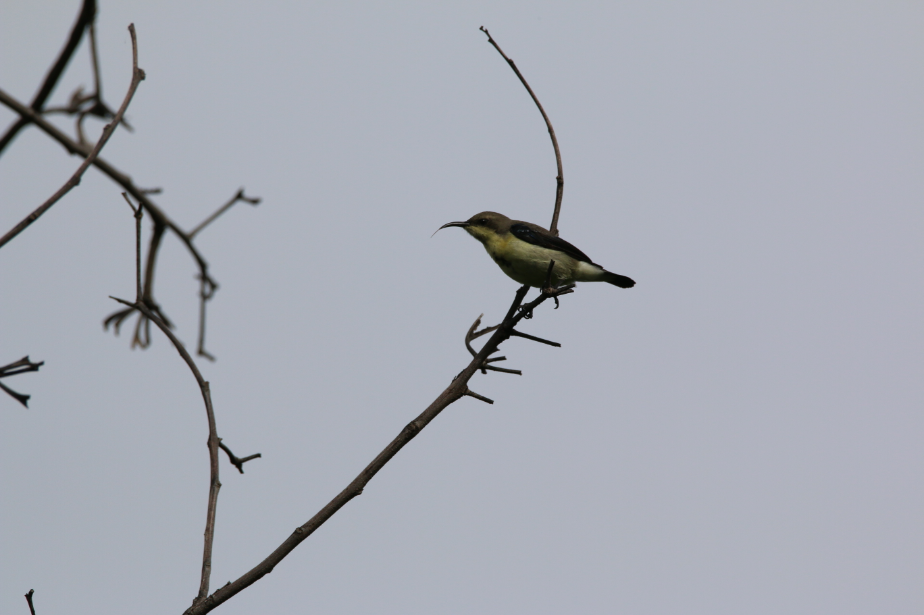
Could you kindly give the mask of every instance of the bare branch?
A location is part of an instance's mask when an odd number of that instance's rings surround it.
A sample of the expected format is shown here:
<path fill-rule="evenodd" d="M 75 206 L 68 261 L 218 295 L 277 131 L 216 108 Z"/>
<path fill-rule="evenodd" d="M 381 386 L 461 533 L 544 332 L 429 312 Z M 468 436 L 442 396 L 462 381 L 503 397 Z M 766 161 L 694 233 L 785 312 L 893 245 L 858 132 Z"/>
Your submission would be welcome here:
<path fill-rule="evenodd" d="M 118 184 L 146 209 L 151 215 L 155 222 L 162 224 L 174 232 L 187 248 L 199 267 L 202 275 L 208 275 L 208 264 L 199 252 L 186 232 L 168 217 L 147 195 L 145 191 L 137 187 L 129 177 L 98 156 L 92 164 Z M 0 88 L 0 102 L 28 119 L 63 146 L 70 153 L 87 157 L 90 153 L 86 147 L 76 142 L 44 118 L 21 103 Z"/>
<path fill-rule="evenodd" d="M 237 458 L 228 447 L 223 443 L 221 438 L 219 438 L 219 447 L 228 455 L 230 463 L 236 467 L 242 475 L 244 473 L 243 464 L 251 460 L 263 457 L 260 453 L 253 454 L 244 458 Z"/>
<path fill-rule="evenodd" d="M 143 214 L 143 210 L 140 205 L 136 209 L 126 193 L 122 192 L 123 197 L 133 212 L 136 223 L 136 302 L 142 301 L 141 268 L 141 222 Z"/>
<path fill-rule="evenodd" d="M 133 303 L 114 297 L 110 297 L 116 301 L 139 311 L 149 321 L 157 325 L 173 344 L 192 372 L 200 388 L 206 408 L 209 430 L 208 445 L 210 462 L 210 486 L 207 510 L 202 569 L 199 593 L 197 598 L 198 602 L 207 597 L 211 570 L 211 558 L 214 535 L 218 493 L 220 489 L 218 455 L 219 441 L 210 393 L 209 383 L 205 381 L 194 361 L 183 345 L 162 320 L 142 302 Z"/>
<path fill-rule="evenodd" d="M 30 611 L 31 615 L 36 615 L 33 603 L 33 599 L 34 589 L 30 589 L 28 593 L 25 595 Z"/>
<path fill-rule="evenodd" d="M 102 101 L 102 89 L 96 40 L 95 25 L 95 19 L 89 23 L 88 32 L 89 36 L 92 72 L 93 72 L 95 97 L 97 101 Z"/>
<path fill-rule="evenodd" d="M 134 25 L 130 24 L 128 28 L 131 36 L 132 46 L 132 77 L 130 86 L 121 106 L 112 122 L 105 127 L 101 136 L 95 147 L 89 153 L 84 161 L 66 183 L 59 190 L 0 239 L 0 248 L 30 225 L 74 187 L 79 184 L 82 176 L 89 166 L 94 162 L 120 122 L 140 82 L 145 78 L 144 71 L 137 66 L 137 43 Z"/>
<path fill-rule="evenodd" d="M 218 284 L 213 280 L 204 276 L 199 276 L 200 284 L 200 291 L 199 295 L 200 299 L 197 354 L 206 358 L 211 361 L 215 362 L 215 357 L 205 350 L 206 312 L 206 303 L 211 300 L 215 292 L 218 288 Z"/>
<path fill-rule="evenodd" d="M 258 197 L 247 197 L 244 192 L 244 188 L 241 188 L 231 199 L 191 231 L 187 234 L 192 238 L 221 215 L 235 204 L 241 201 L 246 202 L 254 206 L 258 205 L 262 200 Z"/>
<path fill-rule="evenodd" d="M 174 327 L 153 298 L 154 273 L 157 261 L 157 256 L 166 227 L 162 224 L 155 220 L 148 250 L 141 301 L 169 327 Z M 151 344 L 150 331 L 150 324 L 145 316 L 139 312 L 139 318 L 136 324 L 131 347 L 147 348 Z M 111 324 L 117 336 L 119 333 L 122 322 L 136 311 L 134 307 L 130 307 L 111 314 L 103 322 L 105 331 Z M 136 253 L 139 249 L 137 243 Z"/>
<path fill-rule="evenodd" d="M 197 599 L 183 615 L 201 615 L 214 609 L 271 572 L 278 563 L 347 503 L 362 493 L 365 486 L 400 450 L 447 407 L 464 396 L 471 396 L 491 404 L 489 399 L 471 392 L 467 385 L 469 381 L 501 343 L 510 337 L 515 326 L 529 313 L 552 296 L 544 291 L 534 300 L 526 305 L 521 305 L 529 287 L 524 285 L 519 289 L 502 323 L 498 325 L 489 339 L 468 365 L 430 405 L 415 419 L 405 426 L 400 432 L 353 481 L 308 521 L 294 530 L 269 556 L 236 580 L 220 588 L 203 600 Z M 469 331 L 474 332 L 480 322 L 480 317 Z"/>
<path fill-rule="evenodd" d="M 118 184 L 149 212 L 154 222 L 155 237 L 166 229 L 171 230 L 180 239 L 196 262 L 199 269 L 198 277 L 202 282 L 200 293 L 199 355 L 215 360 L 204 348 L 205 324 L 205 305 L 212 297 L 219 284 L 209 275 L 208 264 L 193 242 L 193 236 L 182 229 L 163 212 L 151 199 L 148 195 L 156 192 L 137 187 L 129 177 L 98 156 L 92 164 Z M 87 156 L 88 152 L 86 147 L 72 139 L 42 117 L 0 89 L 0 102 L 28 119 L 62 145 L 69 153 Z M 172 326 L 154 302 L 151 292 L 151 276 L 145 275 L 145 303 L 153 310 L 157 311 L 167 324 Z M 146 333 L 150 328 L 139 320 L 133 344 L 145 348 L 150 341 Z M 106 318 L 105 323 L 118 325 L 134 311 L 128 309 L 119 311 Z M 241 194 L 243 201 L 256 205 L 259 199 Z M 152 257 L 154 250 L 148 250 L 148 267 L 151 271 L 155 261 Z"/>
<path fill-rule="evenodd" d="M 83 4 L 71 31 L 67 42 L 49 71 L 30 105 L 31 111 L 40 112 L 43 108 L 45 103 L 57 84 L 66 67 L 77 48 L 87 26 L 94 21 L 96 14 L 96 0 L 84 0 Z M 29 124 L 30 119 L 22 115 L 19 119 L 11 125 L 7 131 L 0 139 L 0 155 L 22 128 Z"/>
<path fill-rule="evenodd" d="M 483 313 L 476 320 L 470 328 L 465 337 L 465 346 L 473 357 L 477 354 L 471 345 L 471 341 L 497 329 L 500 325 L 485 328 L 480 331 L 475 331 L 480 324 Z M 518 375 L 522 375 L 522 371 L 489 365 L 489 363 L 507 359 L 503 357 L 486 360 L 479 368 L 484 375 L 488 370 L 493 371 Z"/>
<path fill-rule="evenodd" d="M 39 369 L 45 362 L 32 363 L 27 355 L 21 359 L 12 363 L 0 367 L 0 378 L 13 376 L 27 372 L 39 371 Z M 27 408 L 30 395 L 18 393 L 0 382 L 0 389 L 7 393 Z"/>
<path fill-rule="evenodd" d="M 556 136 L 550 120 L 535 94 L 515 64 L 501 49 L 484 26 L 478 28 L 485 33 L 488 38 L 488 42 L 494 47 L 507 62 L 513 70 L 532 98 L 546 123 L 552 142 L 556 159 L 558 173 L 556 179 L 557 186 L 555 203 L 553 217 L 549 229 L 550 232 L 557 236 L 558 234 L 558 222 L 563 193 L 563 186 L 564 182 L 560 151 Z"/>
<path fill-rule="evenodd" d="M 561 347 L 561 344 L 556 342 L 551 341 L 514 330 L 511 331 L 511 336 L 519 337 L 555 347 Z"/>

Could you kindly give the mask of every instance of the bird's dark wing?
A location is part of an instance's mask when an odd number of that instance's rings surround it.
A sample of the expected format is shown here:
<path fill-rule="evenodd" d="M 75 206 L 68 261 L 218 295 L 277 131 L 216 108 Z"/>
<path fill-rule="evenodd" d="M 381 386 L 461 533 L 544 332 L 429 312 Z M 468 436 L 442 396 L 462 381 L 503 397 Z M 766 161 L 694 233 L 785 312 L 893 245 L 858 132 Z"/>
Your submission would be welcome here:
<path fill-rule="evenodd" d="M 525 242 L 541 247 L 562 252 L 567 255 L 580 261 L 592 263 L 591 259 L 585 254 L 577 248 L 568 242 L 558 237 L 553 235 L 548 231 L 538 226 L 522 222 L 516 222 L 510 226 L 510 232 L 516 237 Z"/>

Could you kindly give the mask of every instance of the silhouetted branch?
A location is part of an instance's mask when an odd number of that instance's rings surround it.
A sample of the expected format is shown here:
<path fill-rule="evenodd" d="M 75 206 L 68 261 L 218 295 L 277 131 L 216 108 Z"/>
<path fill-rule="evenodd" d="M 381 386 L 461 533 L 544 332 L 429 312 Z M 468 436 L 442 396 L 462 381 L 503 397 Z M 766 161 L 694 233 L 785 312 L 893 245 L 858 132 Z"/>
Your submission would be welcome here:
<path fill-rule="evenodd" d="M 556 342 L 551 341 L 514 330 L 511 332 L 511 336 L 519 337 L 555 347 L 561 347 L 561 344 Z"/>
<path fill-rule="evenodd" d="M 228 455 L 230 463 L 236 467 L 242 475 L 244 473 L 243 464 L 250 460 L 263 457 L 260 453 L 253 454 L 244 458 L 237 458 L 228 447 L 223 443 L 221 438 L 219 438 L 219 447 Z"/>
<path fill-rule="evenodd" d="M 33 599 L 32 597 L 34 593 L 34 589 L 30 589 L 28 593 L 25 595 L 30 611 L 31 615 L 36 615 L 33 603 Z"/>
<path fill-rule="evenodd" d="M 0 239 L 0 248 L 30 225 L 74 187 L 79 184 L 82 176 L 89 166 L 94 162 L 120 122 L 139 84 L 145 77 L 144 71 L 138 67 L 137 58 L 137 43 L 134 25 L 130 24 L 128 28 L 131 36 L 132 46 L 132 79 L 127 93 L 122 104 L 111 123 L 105 127 L 99 140 L 96 145 L 89 153 L 84 161 L 73 175 L 59 190 Z"/>
<path fill-rule="evenodd" d="M 507 62 L 513 70 L 529 93 L 546 123 L 552 142 L 556 159 L 558 173 L 556 179 L 557 184 L 556 195 L 553 217 L 549 229 L 554 235 L 558 235 L 558 222 L 563 193 L 563 174 L 561 157 L 559 147 L 555 133 L 549 118 L 537 97 L 515 64 L 501 49 L 484 26 L 480 26 L 480 30 L 484 32 L 488 38 L 488 42 L 494 47 Z"/>
<path fill-rule="evenodd" d="M 16 375 L 27 372 L 39 371 L 39 368 L 44 365 L 44 361 L 36 363 L 30 362 L 28 355 L 19 360 L 4 366 L 0 366 L 0 379 Z M 0 388 L 15 399 L 28 408 L 27 403 L 31 396 L 26 394 L 21 394 L 11 389 L 0 381 Z"/>
<path fill-rule="evenodd" d="M 465 344 L 467 349 L 473 357 L 477 354 L 471 345 L 471 341 L 488 333 L 497 329 L 500 325 L 485 328 L 477 332 L 475 331 L 480 324 L 483 313 L 476 320 L 470 328 L 465 337 Z M 486 359 L 479 368 L 484 375 L 488 370 L 518 375 L 522 375 L 522 371 L 488 365 L 492 362 L 498 362 L 506 359 L 506 357 L 497 357 Z"/>
<path fill-rule="evenodd" d="M 96 0 L 84 0 L 81 10 L 72 28 L 67 42 L 49 71 L 30 105 L 31 111 L 40 112 L 57 83 L 79 44 L 85 29 L 94 21 L 96 13 Z M 30 119 L 25 116 L 21 115 L 0 139 L 0 155 L 23 127 L 29 124 Z"/>

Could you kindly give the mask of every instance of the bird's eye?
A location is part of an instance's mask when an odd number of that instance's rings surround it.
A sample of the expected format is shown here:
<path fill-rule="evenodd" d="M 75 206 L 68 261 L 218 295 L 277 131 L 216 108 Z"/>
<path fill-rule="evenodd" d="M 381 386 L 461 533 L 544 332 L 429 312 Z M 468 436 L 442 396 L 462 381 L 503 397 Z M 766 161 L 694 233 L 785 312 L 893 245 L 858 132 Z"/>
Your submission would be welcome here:
<path fill-rule="evenodd" d="M 477 221 L 478 224 L 485 224 L 487 223 L 487 219 L 486 218 L 482 218 Z"/>

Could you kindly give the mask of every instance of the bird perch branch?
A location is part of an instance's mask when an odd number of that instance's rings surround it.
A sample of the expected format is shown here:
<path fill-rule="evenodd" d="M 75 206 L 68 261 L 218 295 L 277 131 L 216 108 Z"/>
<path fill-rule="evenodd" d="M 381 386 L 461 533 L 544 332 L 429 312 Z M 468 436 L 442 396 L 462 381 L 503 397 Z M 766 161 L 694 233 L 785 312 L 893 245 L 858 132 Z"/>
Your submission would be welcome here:
<path fill-rule="evenodd" d="M 485 27 L 478 28 L 485 33 L 489 42 L 507 62 L 518 77 L 534 101 L 546 123 L 553 146 L 556 159 L 557 171 L 556 184 L 557 182 L 556 195 L 553 216 L 549 229 L 552 234 L 558 236 L 558 223 L 563 194 L 563 188 L 564 184 L 561 155 L 556 135 L 549 118 L 534 92 L 513 61 L 502 50 Z"/>
<path fill-rule="evenodd" d="M 447 407 L 463 397 L 469 396 L 488 403 L 493 401 L 469 390 L 468 383 L 475 373 L 486 365 L 485 361 L 506 340 L 513 335 L 514 327 L 545 300 L 564 293 L 559 288 L 548 292 L 544 290 L 530 303 L 522 305 L 529 288 L 524 286 L 517 290 L 515 297 L 503 321 L 495 327 L 491 327 L 493 334 L 468 365 L 424 411 L 404 427 L 398 435 L 354 478 L 352 482 L 303 525 L 299 526 L 271 553 L 261 562 L 236 580 L 220 588 L 203 600 L 197 600 L 183 615 L 202 615 L 211 611 L 271 572 L 275 566 L 324 523 L 350 501 L 361 494 L 366 484 L 409 442 Z M 485 334 L 487 330 L 473 334 L 480 321 L 480 317 L 471 328 L 469 333 L 478 336 Z"/>

